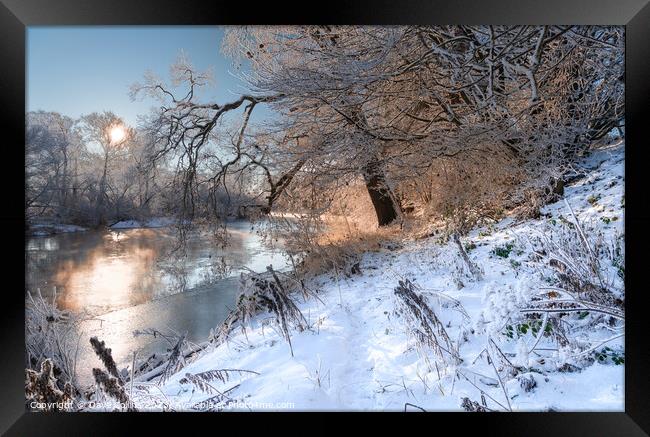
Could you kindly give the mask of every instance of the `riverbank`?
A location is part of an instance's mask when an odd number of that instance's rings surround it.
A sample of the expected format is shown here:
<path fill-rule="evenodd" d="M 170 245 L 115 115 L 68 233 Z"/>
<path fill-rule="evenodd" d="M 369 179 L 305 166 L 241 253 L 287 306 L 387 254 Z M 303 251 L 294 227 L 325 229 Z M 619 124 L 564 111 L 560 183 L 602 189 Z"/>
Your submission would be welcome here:
<path fill-rule="evenodd" d="M 229 222 L 227 247 L 223 247 L 193 231 L 187 235 L 185 256 L 181 259 L 172 255 L 176 242 L 173 229 L 103 229 L 28 238 L 26 248 L 26 290 L 35 295 L 40 294 L 48 303 L 56 299 L 58 309 L 68 311 L 84 320 L 75 330 L 81 337 L 75 344 L 78 376 L 83 386 L 93 386 L 92 367 L 102 367 L 87 341 L 95 335 L 110 345 L 119 368 L 125 368 L 131 364 L 132 352 L 137 351 L 139 359 L 144 360 L 152 354 L 164 354 L 169 346 L 163 338 L 149 335 L 134 336 L 134 332 L 152 330 L 172 335 L 184 334 L 189 342 L 204 342 L 211 330 L 223 320 L 234 305 L 239 273 L 251 270 L 263 272 L 268 264 L 272 264 L 279 269 L 285 268 L 287 262 L 282 251 L 268 246 L 247 221 Z"/>
<path fill-rule="evenodd" d="M 151 219 L 143 220 L 123 220 L 113 224 L 108 227 L 115 230 L 124 229 L 149 228 L 156 228 L 172 226 L 176 223 L 176 219 L 169 217 L 156 217 Z"/>
<path fill-rule="evenodd" d="M 88 228 L 76 225 L 71 224 L 51 223 L 33 223 L 28 226 L 28 235 L 37 237 L 40 236 L 46 236 L 67 233 L 84 232 L 88 230 Z"/>
<path fill-rule="evenodd" d="M 52 220 L 39 220 L 28 224 L 28 230 L 27 234 L 34 237 L 55 235 L 64 233 L 85 232 L 91 229 L 86 227 L 72 224 L 58 223 Z M 108 226 L 109 229 L 116 230 L 150 228 L 159 228 L 173 226 L 177 221 L 171 217 L 155 217 L 144 220 L 122 220 Z"/>
<path fill-rule="evenodd" d="M 500 411 L 624 411 L 624 340 L 619 319 L 604 317 L 593 311 L 571 312 L 561 318 L 526 316 L 529 307 L 560 297 L 563 292 L 553 281 L 548 261 L 540 255 L 539 244 L 564 241 L 576 227 L 575 220 L 587 231 L 587 240 L 604 243 L 602 251 L 619 251 L 618 256 L 601 260 L 603 278 L 624 301 L 622 248 L 614 248 L 624 240 L 624 146 L 597 151 L 582 163 L 586 176 L 565 187 L 565 200 L 542 207 L 540 218 L 516 222 L 511 216 L 489 227 L 476 229 L 461 240 L 470 261 L 482 271 L 473 272 L 453 241 L 442 243 L 434 237 L 396 244 L 361 256 L 360 273 L 352 276 L 321 275 L 309 285 L 318 291 L 319 300 L 298 298 L 296 303 L 310 327 L 302 332 L 291 330 L 291 349 L 267 313 L 253 319 L 245 332 L 234 331 L 227 342 L 209 349 L 158 386 L 162 396 L 150 390 L 136 390 L 133 398 L 139 410 L 160 410 L 164 404 L 176 410 L 212 409 L 333 410 L 399 410 L 456 411 L 486 409 Z M 412 290 L 426 301 L 439 322 L 434 336 L 442 345 L 446 336 L 452 349 L 437 354 L 417 339 L 426 329 L 409 312 L 396 289 L 408 279 Z M 232 373 L 228 378 L 206 378 L 217 369 L 241 369 L 255 373 Z M 191 379 L 204 375 L 211 388 L 201 390 Z"/>

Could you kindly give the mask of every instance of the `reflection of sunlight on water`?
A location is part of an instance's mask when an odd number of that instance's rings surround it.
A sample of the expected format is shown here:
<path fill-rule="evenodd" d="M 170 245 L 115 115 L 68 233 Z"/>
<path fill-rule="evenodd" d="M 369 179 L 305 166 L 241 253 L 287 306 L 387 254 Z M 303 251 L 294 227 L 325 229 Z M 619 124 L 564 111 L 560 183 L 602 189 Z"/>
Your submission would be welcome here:
<path fill-rule="evenodd" d="M 129 237 L 125 234 L 119 232 L 111 231 L 110 231 L 107 236 L 113 241 L 115 242 L 119 242 L 120 241 L 128 238 Z"/>
<path fill-rule="evenodd" d="M 156 284 L 153 277 L 149 274 L 155 259 L 155 251 L 150 248 L 134 247 L 129 249 L 127 254 L 107 256 L 101 247 L 87 255 L 86 262 L 75 265 L 71 260 L 61 264 L 54 277 L 54 282 L 62 285 L 66 292 L 60 296 L 60 302 L 63 307 L 75 311 L 86 309 L 90 307 L 117 308 L 138 304 L 150 300 L 153 288 Z"/>
<path fill-rule="evenodd" d="M 186 258 L 178 258 L 169 253 L 176 243 L 173 231 L 162 229 L 134 229 L 115 231 L 94 231 L 29 239 L 26 256 L 28 290 L 33 291 L 40 287 L 44 298 L 51 299 L 55 286 L 60 307 L 74 311 L 86 311 L 95 317 L 84 323 L 79 363 L 83 363 L 82 377 L 92 384 L 91 367 L 100 365 L 87 339 L 94 334 L 107 342 L 120 366 L 130 365 L 132 351 L 138 350 L 138 356 L 160 351 L 169 345 L 154 341 L 149 337 L 133 337 L 133 330 L 155 328 L 161 330 L 173 329 L 178 332 L 186 332 L 192 341 L 203 341 L 211 329 L 226 317 L 235 300 L 238 281 L 235 277 L 246 267 L 262 273 L 270 263 L 277 269 L 285 269 L 287 261 L 279 248 L 268 248 L 248 223 L 234 223 L 228 228 L 229 236 L 226 248 L 203 236 L 194 236 L 188 243 Z"/>
<path fill-rule="evenodd" d="M 50 237 L 30 239 L 27 246 L 28 279 L 28 290 L 33 291 L 40 289 L 46 298 L 51 297 L 56 286 L 57 300 L 62 308 L 74 311 L 86 311 L 95 315 L 143 303 L 173 294 L 197 288 L 213 287 L 226 277 L 237 276 L 248 268 L 260 272 L 265 271 L 267 265 L 272 264 L 277 269 L 283 269 L 287 262 L 280 249 L 266 247 L 261 238 L 248 224 L 235 223 L 229 229 L 226 248 L 201 235 L 195 235 L 189 240 L 185 258 L 171 252 L 176 246 L 173 231 L 162 229 L 135 229 L 65 234 Z"/>

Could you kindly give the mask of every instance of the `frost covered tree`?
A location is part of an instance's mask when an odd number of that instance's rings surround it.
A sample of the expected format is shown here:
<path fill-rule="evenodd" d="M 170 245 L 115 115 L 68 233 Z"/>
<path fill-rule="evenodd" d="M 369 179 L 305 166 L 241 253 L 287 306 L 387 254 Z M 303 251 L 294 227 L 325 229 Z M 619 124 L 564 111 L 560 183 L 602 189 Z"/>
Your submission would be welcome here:
<path fill-rule="evenodd" d="M 73 203 L 78 193 L 76 189 L 78 181 L 78 155 L 80 144 L 80 139 L 75 127 L 75 121 L 58 113 L 40 111 L 27 114 L 25 162 L 26 189 L 25 206 L 28 217 L 49 211 L 59 216 L 66 214 L 66 209 Z"/>
<path fill-rule="evenodd" d="M 257 206 L 266 213 L 290 187 L 297 193 L 313 193 L 361 179 L 370 198 L 380 227 L 392 223 L 402 215 L 402 201 L 407 183 L 428 173 L 441 159 L 491 161 L 497 156 L 509 159 L 512 167 L 521 168 L 528 182 L 557 189 L 573 161 L 590 143 L 623 124 L 623 36 L 621 28 L 596 26 L 274 26 L 228 28 L 222 49 L 238 63 L 250 91 L 227 103 L 201 102 L 197 91 L 210 80 L 209 74 L 196 71 L 185 58 L 173 65 L 170 85 L 151 75 L 133 88 L 134 95 L 145 93 L 158 97 L 162 104 L 148 122 L 149 133 L 157 139 L 149 154 L 151 160 L 175 157 L 184 212 L 210 214 L 216 188 L 227 189 L 228 181 L 254 169 L 263 177 L 259 188 L 266 200 Z M 259 104 L 268 104 L 279 114 L 274 125 L 265 129 L 249 126 L 251 112 Z M 240 113 L 238 123 L 227 114 Z"/>
<path fill-rule="evenodd" d="M 149 164 L 147 158 L 147 145 L 151 140 L 145 133 L 126 126 L 121 118 L 110 112 L 88 114 L 76 120 L 55 112 L 29 112 L 26 117 L 26 133 L 25 166 L 26 185 L 25 208 L 27 218 L 31 220 L 43 219 L 47 222 L 69 223 L 90 226 L 126 219 L 141 218 L 155 214 L 163 214 L 163 199 L 169 197 L 172 178 L 168 169 Z"/>
<path fill-rule="evenodd" d="M 510 154 L 515 164 L 524 165 L 535 180 L 561 179 L 572 159 L 589 145 L 623 122 L 623 37 L 621 28 L 561 26 L 409 26 L 389 27 L 310 26 L 306 27 L 232 28 L 226 36 L 226 49 L 250 63 L 253 73 L 245 77 L 254 91 L 284 96 L 271 103 L 292 123 L 320 138 L 317 150 L 309 150 L 312 160 L 325 159 L 329 170 L 348 171 L 351 163 L 356 164 L 366 183 L 381 225 L 391 222 L 393 205 L 397 209 L 391 189 L 399 180 L 417 176 L 440 157 L 464 158 L 467 152 L 478 151 L 482 159 L 489 162 L 495 154 Z"/>
<path fill-rule="evenodd" d="M 85 142 L 93 145 L 98 148 L 101 162 L 100 178 L 97 188 L 95 199 L 96 224 L 103 224 L 106 219 L 106 207 L 108 194 L 110 171 L 111 164 L 121 155 L 125 153 L 127 143 L 133 135 L 133 130 L 125 125 L 122 119 L 113 113 L 108 111 L 101 113 L 92 113 L 82 117 L 81 126 L 81 131 Z"/>

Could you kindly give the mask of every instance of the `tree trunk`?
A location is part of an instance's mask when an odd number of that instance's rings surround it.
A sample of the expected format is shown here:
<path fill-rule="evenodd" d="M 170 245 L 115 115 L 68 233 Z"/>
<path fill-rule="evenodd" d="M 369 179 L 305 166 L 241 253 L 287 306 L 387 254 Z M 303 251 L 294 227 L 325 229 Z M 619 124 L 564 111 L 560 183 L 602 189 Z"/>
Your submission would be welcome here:
<path fill-rule="evenodd" d="M 105 224 L 104 205 L 104 200 L 106 188 L 106 183 L 108 168 L 108 153 L 105 153 L 104 160 L 104 165 L 102 177 L 101 177 L 99 186 L 98 195 L 96 201 L 96 226 L 101 226 L 99 225 Z"/>
<path fill-rule="evenodd" d="M 400 209 L 391 190 L 386 181 L 383 169 L 380 162 L 376 161 L 371 161 L 362 168 L 362 171 L 368 192 L 377 216 L 379 226 L 387 226 L 400 216 Z"/>

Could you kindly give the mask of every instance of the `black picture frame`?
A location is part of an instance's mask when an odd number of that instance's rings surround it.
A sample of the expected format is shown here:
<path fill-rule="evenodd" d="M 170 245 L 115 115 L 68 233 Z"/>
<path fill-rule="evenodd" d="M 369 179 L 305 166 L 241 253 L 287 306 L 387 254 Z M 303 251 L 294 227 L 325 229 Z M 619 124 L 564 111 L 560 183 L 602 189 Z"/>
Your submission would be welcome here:
<path fill-rule="evenodd" d="M 2 346 L 0 353 L 0 431 L 8 435 L 93 434 L 115 434 L 130 430 L 134 422 L 147 421 L 150 433 L 156 428 L 166 429 L 179 419 L 189 428 L 207 424 L 216 434 L 225 419 L 267 427 L 270 419 L 293 420 L 294 416 L 268 414 L 252 420 L 235 413 L 221 414 L 216 422 L 214 415 L 197 413 L 162 414 L 158 413 L 27 413 L 24 402 L 24 295 L 19 289 L 24 282 L 24 258 L 15 255 L 24 250 L 24 212 L 24 153 L 26 27 L 44 25 L 160 25 L 285 24 L 289 23 L 334 24 L 613 24 L 626 26 L 626 194 L 625 225 L 626 239 L 626 313 L 625 413 L 434 413 L 408 416 L 409 430 L 414 425 L 428 426 L 431 432 L 443 432 L 443 423 L 462 430 L 469 426 L 476 427 L 482 435 L 598 436 L 603 435 L 637 436 L 650 434 L 650 378 L 647 371 L 650 366 L 647 332 L 647 308 L 644 304 L 646 264 L 643 253 L 650 245 L 648 230 L 650 219 L 644 156 L 647 114 L 650 98 L 650 0 L 523 0 L 457 1 L 421 0 L 405 2 L 389 1 L 330 1 L 312 5 L 310 10 L 306 3 L 293 5 L 270 2 L 265 3 L 155 0 L 138 1 L 40 0 L 0 0 L 0 112 L 2 155 L 0 221 L 5 252 L 4 302 L 0 315 Z M 320 417 L 310 420 L 319 430 L 344 428 L 339 421 Z M 363 417 L 380 426 L 388 420 L 404 417 L 403 413 Z"/>

